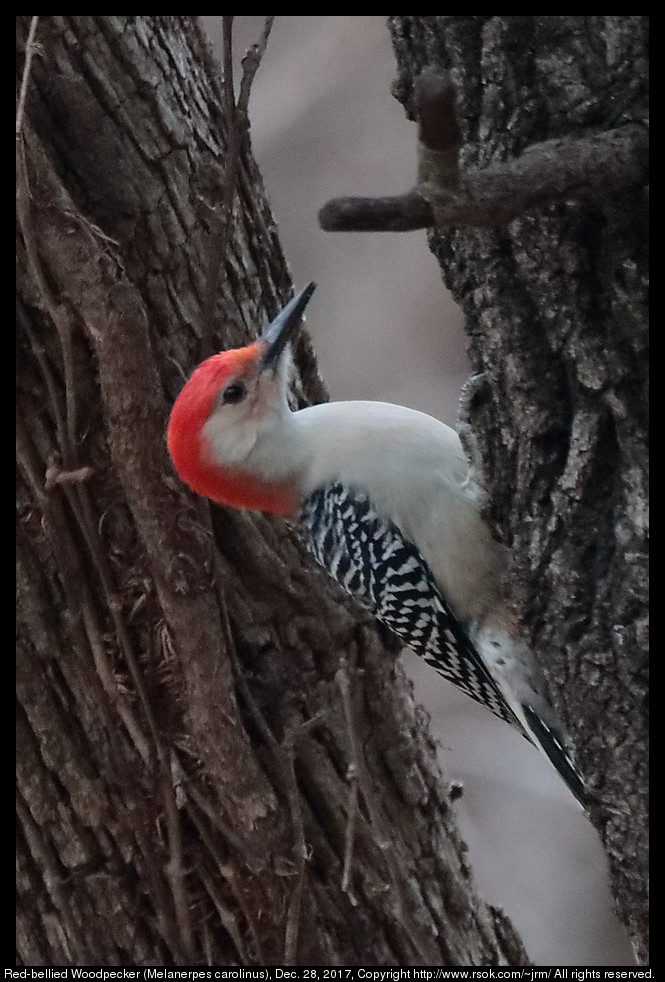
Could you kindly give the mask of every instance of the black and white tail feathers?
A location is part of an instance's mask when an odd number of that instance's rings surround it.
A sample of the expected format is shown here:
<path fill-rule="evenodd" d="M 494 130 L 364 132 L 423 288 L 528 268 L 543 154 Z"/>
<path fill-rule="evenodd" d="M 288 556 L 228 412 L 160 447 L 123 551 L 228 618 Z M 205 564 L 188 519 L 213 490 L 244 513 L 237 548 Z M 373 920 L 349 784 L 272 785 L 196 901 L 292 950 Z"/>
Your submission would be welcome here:
<path fill-rule="evenodd" d="M 539 745 L 580 803 L 586 805 L 584 785 L 558 733 L 528 704 L 520 704 L 528 731 L 513 710 L 460 622 L 447 604 L 426 562 L 415 545 L 405 538 L 395 524 L 379 516 L 366 495 L 337 483 L 314 491 L 302 504 L 301 517 L 304 544 L 314 558 L 340 585 L 444 677 L 500 718 L 514 725 L 532 742 Z"/>

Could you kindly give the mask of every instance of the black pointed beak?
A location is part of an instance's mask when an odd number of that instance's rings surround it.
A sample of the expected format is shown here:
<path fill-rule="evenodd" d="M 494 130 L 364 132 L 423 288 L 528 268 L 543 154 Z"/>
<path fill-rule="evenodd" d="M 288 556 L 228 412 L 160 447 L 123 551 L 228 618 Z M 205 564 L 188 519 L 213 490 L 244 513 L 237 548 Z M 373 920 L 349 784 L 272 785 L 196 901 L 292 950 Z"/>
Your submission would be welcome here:
<path fill-rule="evenodd" d="M 263 333 L 262 339 L 267 345 L 261 363 L 261 371 L 268 369 L 276 370 L 281 355 L 286 345 L 296 334 L 301 324 L 304 311 L 316 287 L 315 282 L 310 282 L 301 292 L 290 301 L 268 326 Z"/>

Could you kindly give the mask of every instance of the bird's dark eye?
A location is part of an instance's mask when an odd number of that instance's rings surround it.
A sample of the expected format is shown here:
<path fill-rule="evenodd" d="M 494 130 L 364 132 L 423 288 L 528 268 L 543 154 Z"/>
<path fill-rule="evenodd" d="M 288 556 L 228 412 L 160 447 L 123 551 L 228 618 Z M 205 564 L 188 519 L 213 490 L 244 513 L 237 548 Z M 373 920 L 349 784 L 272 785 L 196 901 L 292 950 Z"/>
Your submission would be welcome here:
<path fill-rule="evenodd" d="M 242 382 L 238 381 L 230 384 L 223 392 L 222 399 L 223 403 L 228 404 L 235 404 L 240 402 L 246 397 L 247 393 L 246 385 Z"/>

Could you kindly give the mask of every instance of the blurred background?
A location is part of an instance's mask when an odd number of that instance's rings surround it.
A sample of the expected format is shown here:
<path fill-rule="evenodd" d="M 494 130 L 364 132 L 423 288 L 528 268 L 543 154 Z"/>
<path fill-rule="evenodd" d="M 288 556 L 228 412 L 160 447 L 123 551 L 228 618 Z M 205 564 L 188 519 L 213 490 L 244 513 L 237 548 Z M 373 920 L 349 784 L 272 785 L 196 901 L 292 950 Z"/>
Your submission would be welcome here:
<path fill-rule="evenodd" d="M 308 311 L 308 323 L 324 380 L 333 400 L 356 398 L 397 402 L 429 413 L 454 426 L 460 389 L 468 374 L 462 315 L 445 288 L 423 232 L 394 234 L 324 233 L 318 226 L 317 211 L 332 196 L 400 194 L 414 185 L 416 169 L 416 129 L 389 92 L 397 69 L 384 16 L 283 16 L 276 19 L 250 98 L 251 140 L 297 289 L 313 278 L 319 285 Z M 630 965 L 634 963 L 626 935 L 611 911 L 606 860 L 595 832 L 548 762 L 518 734 L 460 694 L 412 654 L 402 656 L 419 702 L 429 710 L 445 777 L 461 782 L 465 791 L 455 807 L 480 894 L 510 915 L 536 965 Z M 246 48 L 260 38 L 264 17 L 234 18 L 234 58 L 237 69 Z M 221 17 L 202 17 L 214 51 L 221 56 Z"/>

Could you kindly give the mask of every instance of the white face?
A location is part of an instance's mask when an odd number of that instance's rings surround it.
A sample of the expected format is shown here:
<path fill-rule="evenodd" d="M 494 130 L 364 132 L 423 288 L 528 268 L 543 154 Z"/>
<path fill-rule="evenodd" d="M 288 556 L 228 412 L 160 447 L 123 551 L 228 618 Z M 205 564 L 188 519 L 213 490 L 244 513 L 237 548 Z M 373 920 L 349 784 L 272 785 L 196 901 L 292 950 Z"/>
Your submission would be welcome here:
<path fill-rule="evenodd" d="M 291 364 L 291 354 L 285 351 L 280 358 L 276 373 L 269 369 L 261 372 L 256 364 L 229 378 L 221 389 L 215 401 L 214 407 L 202 431 L 214 460 L 221 466 L 251 466 L 251 455 L 262 456 L 259 452 L 263 439 L 267 440 L 289 411 L 286 395 Z"/>

